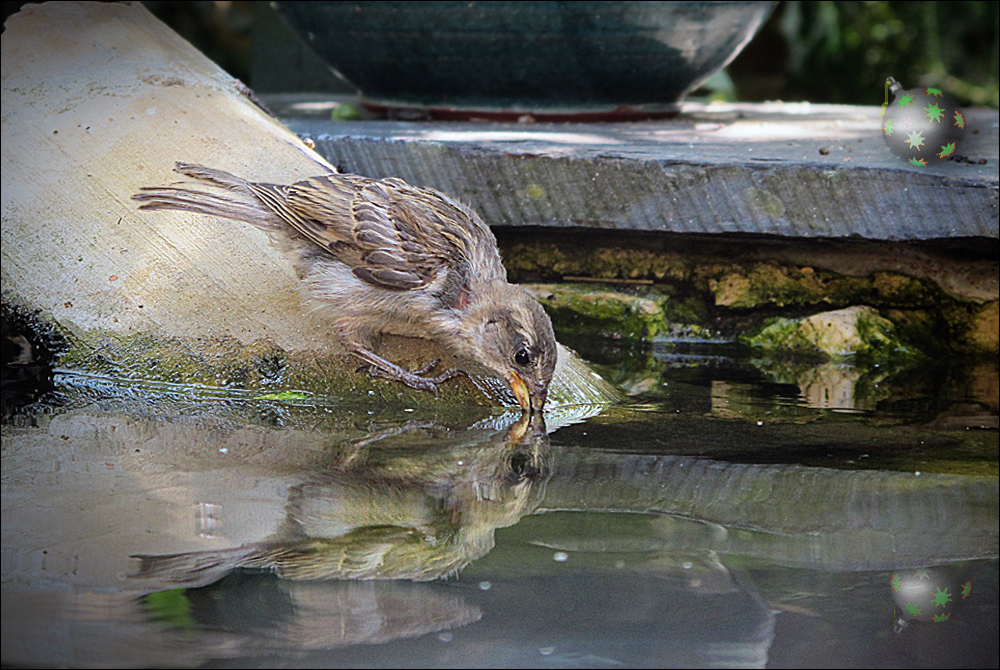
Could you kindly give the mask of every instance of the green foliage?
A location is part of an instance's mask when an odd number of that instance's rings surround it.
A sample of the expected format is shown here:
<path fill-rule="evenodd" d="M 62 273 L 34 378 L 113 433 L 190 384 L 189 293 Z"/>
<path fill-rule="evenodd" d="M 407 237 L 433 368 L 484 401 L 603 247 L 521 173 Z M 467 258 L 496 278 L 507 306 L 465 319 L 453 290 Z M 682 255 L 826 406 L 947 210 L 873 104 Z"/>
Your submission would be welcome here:
<path fill-rule="evenodd" d="M 191 605 L 186 595 L 186 589 L 174 589 L 151 593 L 145 596 L 145 602 L 150 612 L 156 620 L 161 621 L 173 627 L 188 630 L 193 629 L 195 625 L 191 612 Z"/>
<path fill-rule="evenodd" d="M 998 79 L 1000 75 L 1000 5 L 992 2 L 782 2 L 749 48 L 730 68 L 744 101 L 764 99 L 754 90 L 759 82 L 771 82 L 772 89 L 763 94 L 789 101 L 808 100 L 814 102 L 875 105 L 883 103 L 885 78 L 892 75 L 907 88 L 932 86 L 948 92 L 963 105 L 998 107 Z"/>

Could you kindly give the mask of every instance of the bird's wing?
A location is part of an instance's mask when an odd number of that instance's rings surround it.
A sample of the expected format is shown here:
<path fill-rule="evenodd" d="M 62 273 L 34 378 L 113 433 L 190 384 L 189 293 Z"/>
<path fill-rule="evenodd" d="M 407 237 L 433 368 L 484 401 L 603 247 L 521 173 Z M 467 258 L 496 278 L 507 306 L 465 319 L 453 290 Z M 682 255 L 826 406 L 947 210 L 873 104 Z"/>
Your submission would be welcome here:
<path fill-rule="evenodd" d="M 375 180 L 351 175 L 324 175 L 285 186 L 252 183 L 250 187 L 263 203 L 296 230 L 349 266 L 358 278 L 373 285 L 392 290 L 409 290 L 425 288 L 446 273 L 438 289 L 439 296 L 448 306 L 461 307 L 467 302 L 474 264 L 481 266 L 478 271 L 494 274 L 503 272 L 492 234 L 484 223 L 468 208 L 433 190 L 414 187 L 398 179 Z"/>

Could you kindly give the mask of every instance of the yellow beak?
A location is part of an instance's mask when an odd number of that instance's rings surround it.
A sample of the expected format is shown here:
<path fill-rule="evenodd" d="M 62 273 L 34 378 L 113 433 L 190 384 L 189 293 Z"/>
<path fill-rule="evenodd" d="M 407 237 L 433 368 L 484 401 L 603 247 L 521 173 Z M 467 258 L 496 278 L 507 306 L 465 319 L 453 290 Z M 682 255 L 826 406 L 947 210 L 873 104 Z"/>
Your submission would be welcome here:
<path fill-rule="evenodd" d="M 545 404 L 547 395 L 547 389 L 531 385 L 517 371 L 511 371 L 508 379 L 512 392 L 524 412 L 540 412 Z"/>

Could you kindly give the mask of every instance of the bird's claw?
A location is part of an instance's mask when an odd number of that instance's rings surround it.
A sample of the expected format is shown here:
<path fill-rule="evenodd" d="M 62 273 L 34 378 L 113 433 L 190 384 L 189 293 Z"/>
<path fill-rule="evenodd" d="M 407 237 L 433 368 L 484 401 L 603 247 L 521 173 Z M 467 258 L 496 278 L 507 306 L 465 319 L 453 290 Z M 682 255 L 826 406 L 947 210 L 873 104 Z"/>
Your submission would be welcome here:
<path fill-rule="evenodd" d="M 414 370 L 411 374 L 421 377 L 437 366 L 441 359 L 435 359 L 429 363 L 429 364 L 418 370 Z"/>
<path fill-rule="evenodd" d="M 463 370 L 449 369 L 435 377 L 428 377 L 424 376 L 439 364 L 440 359 L 436 359 L 418 370 L 409 371 L 390 363 L 391 368 L 387 369 L 373 363 L 360 366 L 356 371 L 365 372 L 374 377 L 392 380 L 401 382 L 413 389 L 432 392 L 438 398 L 438 385 L 455 377 L 464 374 Z"/>

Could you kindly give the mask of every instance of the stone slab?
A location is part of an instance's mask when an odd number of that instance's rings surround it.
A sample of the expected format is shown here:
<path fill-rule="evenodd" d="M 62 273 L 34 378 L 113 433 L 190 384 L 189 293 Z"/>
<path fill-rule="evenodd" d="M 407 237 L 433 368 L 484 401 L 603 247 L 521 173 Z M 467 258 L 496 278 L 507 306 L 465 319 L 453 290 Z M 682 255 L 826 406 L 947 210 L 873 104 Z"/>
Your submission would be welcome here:
<path fill-rule="evenodd" d="M 876 240 L 914 240 L 973 237 L 998 238 L 998 129 L 1000 121 L 997 110 L 967 109 L 968 131 L 959 151 L 969 161 L 948 161 L 926 168 L 913 168 L 890 153 L 881 136 L 880 107 L 775 103 L 730 105 L 687 103 L 676 120 L 627 123 L 573 124 L 370 120 L 348 121 L 330 120 L 329 109 L 357 100 L 274 96 L 266 99 L 272 110 L 299 136 L 313 141 L 319 154 L 346 171 L 373 177 L 397 176 L 417 185 L 433 187 L 471 203 L 492 226 L 572 227 L 705 234 L 743 233 L 803 238 L 862 238 Z"/>

